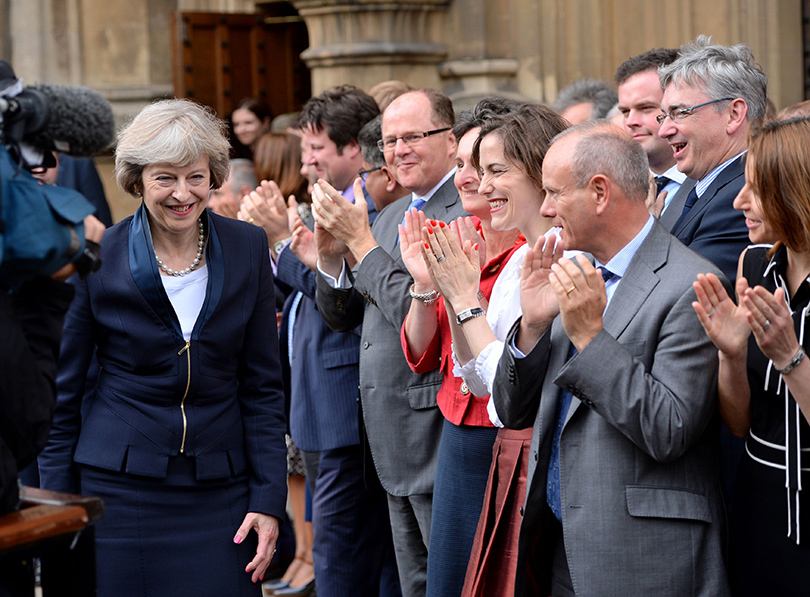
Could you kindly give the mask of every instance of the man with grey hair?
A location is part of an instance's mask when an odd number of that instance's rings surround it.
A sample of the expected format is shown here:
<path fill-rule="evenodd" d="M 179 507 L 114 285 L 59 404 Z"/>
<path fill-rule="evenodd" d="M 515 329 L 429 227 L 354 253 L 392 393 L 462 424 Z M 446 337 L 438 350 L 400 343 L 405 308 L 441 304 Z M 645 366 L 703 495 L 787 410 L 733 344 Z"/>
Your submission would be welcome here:
<path fill-rule="evenodd" d="M 694 314 L 692 281 L 701 273 L 720 270 L 678 242 L 647 212 L 648 164 L 643 148 L 618 128 L 605 122 L 589 122 L 560 133 L 549 149 L 543 164 L 543 185 L 546 196 L 540 213 L 562 228 L 561 244 L 541 239 L 526 256 L 521 284 L 522 316 L 509 332 L 492 394 L 499 417 L 507 427 L 517 429 L 533 425 L 526 500 L 520 532 L 516 595 L 728 595 L 722 546 L 724 516 L 717 463 L 716 442 L 710 423 L 716 410 L 717 353 Z M 562 249 L 593 254 L 594 264 L 581 254 L 574 260 L 562 258 Z"/>
<path fill-rule="evenodd" d="M 560 91 L 553 105 L 553 109 L 564 118 L 573 124 L 578 124 L 590 120 L 605 118 L 613 106 L 617 103 L 618 99 L 616 92 L 606 82 L 599 80 L 584 78 L 573 82 Z"/>
<path fill-rule="evenodd" d="M 219 189 L 211 189 L 208 207 L 217 214 L 228 217 L 236 218 L 243 198 L 256 188 L 257 182 L 253 164 L 249 159 L 232 159 L 230 163 L 229 176 Z"/>
<path fill-rule="evenodd" d="M 699 36 L 696 40 L 681 46 L 678 59 L 658 70 L 664 92 L 661 109 L 659 136 L 669 143 L 680 171 L 698 182 L 685 201 L 680 217 L 669 230 L 682 242 L 717 265 L 731 281 L 735 280 L 739 256 L 749 243 L 744 215 L 732 207 L 734 199 L 744 184 L 744 166 L 743 155 L 747 150 L 747 137 L 749 122 L 765 117 L 767 78 L 755 63 L 750 49 L 744 43 L 729 47 L 711 43 L 711 37 Z"/>

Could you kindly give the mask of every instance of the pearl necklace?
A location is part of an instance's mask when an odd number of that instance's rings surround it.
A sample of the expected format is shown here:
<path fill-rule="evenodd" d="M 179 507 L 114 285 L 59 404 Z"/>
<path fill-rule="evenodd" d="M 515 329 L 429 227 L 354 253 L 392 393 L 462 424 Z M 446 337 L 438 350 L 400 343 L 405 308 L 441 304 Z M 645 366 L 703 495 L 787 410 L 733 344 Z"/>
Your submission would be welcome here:
<path fill-rule="evenodd" d="M 155 255 L 159 268 L 164 272 L 171 276 L 181 277 L 186 275 L 197 268 L 202 258 L 205 241 L 203 222 L 199 219 L 198 221 L 199 229 L 198 251 L 194 260 L 187 268 L 179 270 L 174 270 L 165 265 L 155 251 Z"/>

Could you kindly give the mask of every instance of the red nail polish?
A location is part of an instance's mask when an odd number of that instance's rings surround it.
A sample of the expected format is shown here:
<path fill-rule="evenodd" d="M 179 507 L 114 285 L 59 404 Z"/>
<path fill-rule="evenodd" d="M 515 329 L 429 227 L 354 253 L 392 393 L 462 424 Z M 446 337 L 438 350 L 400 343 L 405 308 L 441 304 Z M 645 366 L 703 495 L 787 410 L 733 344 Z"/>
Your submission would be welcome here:
<path fill-rule="evenodd" d="M 477 251 L 479 247 L 479 245 L 480 244 L 476 243 L 473 248 L 473 249 Z"/>
<path fill-rule="evenodd" d="M 438 223 L 434 220 L 431 220 L 431 224 L 434 226 L 438 225 L 436 224 Z"/>
<path fill-rule="evenodd" d="M 439 223 L 439 227 L 442 228 L 446 227 L 445 226 L 445 223 L 440 221 Z"/>
<path fill-rule="evenodd" d="M 433 229 L 429 227 L 428 227 L 427 231 L 429 234 L 433 234 Z"/>
<path fill-rule="evenodd" d="M 264 574 L 261 575 L 259 580 L 262 581 L 264 580 Z"/>
<path fill-rule="evenodd" d="M 234 543 L 239 544 L 241 543 L 242 539 L 241 537 L 237 535 L 234 539 Z"/>
<path fill-rule="evenodd" d="M 425 249 L 429 249 L 430 247 L 428 243 L 424 243 Z"/>

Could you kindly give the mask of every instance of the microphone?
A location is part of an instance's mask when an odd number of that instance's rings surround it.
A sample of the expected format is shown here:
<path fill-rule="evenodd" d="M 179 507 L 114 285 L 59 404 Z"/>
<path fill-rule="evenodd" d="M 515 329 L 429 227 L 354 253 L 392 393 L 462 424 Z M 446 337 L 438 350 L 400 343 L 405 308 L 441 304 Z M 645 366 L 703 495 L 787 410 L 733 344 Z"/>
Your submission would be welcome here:
<path fill-rule="evenodd" d="M 97 91 L 84 87 L 38 84 L 26 88 L 18 96 L 7 98 L 8 109 L 3 115 L 6 131 L 11 137 L 44 151 L 54 150 L 78 157 L 91 157 L 107 149 L 114 142 L 115 124 L 110 103 Z"/>

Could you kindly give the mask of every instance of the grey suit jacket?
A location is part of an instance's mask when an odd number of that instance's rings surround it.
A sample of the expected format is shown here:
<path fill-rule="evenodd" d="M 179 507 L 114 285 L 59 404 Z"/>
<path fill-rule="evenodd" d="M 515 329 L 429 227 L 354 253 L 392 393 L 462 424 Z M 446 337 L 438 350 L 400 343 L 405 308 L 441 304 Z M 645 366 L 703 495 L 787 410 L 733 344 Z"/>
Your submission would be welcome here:
<path fill-rule="evenodd" d="M 408 195 L 386 207 L 378 216 L 371 230 L 380 247 L 367 254 L 352 276 L 352 288 L 344 290 L 331 288 L 323 276 L 318 276 L 316 299 L 321 314 L 329 326 L 336 331 L 348 331 L 363 323 L 360 352 L 360 397 L 367 437 L 379 479 L 388 493 L 398 496 L 432 493 L 443 418 L 437 406 L 436 398 L 441 382 L 440 370 L 425 374 L 414 374 L 407 364 L 401 346 L 400 331 L 411 302 L 409 290 L 413 280 L 401 260 L 397 229 L 412 198 Z M 449 222 L 465 213 L 451 178 L 437 190 L 423 209 L 428 218 Z"/>
<path fill-rule="evenodd" d="M 690 192 L 698 182 L 690 178 L 686 178 L 677 191 L 664 212 L 659 219 L 660 223 L 670 232 L 680 218 L 687 198 Z"/>
<path fill-rule="evenodd" d="M 679 243 L 657 222 L 632 260 L 604 316 L 604 329 L 579 353 L 566 362 L 570 344 L 559 317 L 525 359 L 514 359 L 510 345 L 519 324 L 512 329 L 496 376 L 493 394 L 500 419 L 510 428 L 534 426 L 528 476 L 527 500 L 521 530 L 516 595 L 531 594 L 526 585 L 526 566 L 538 570 L 548 563 L 533 561 L 535 539 L 550 512 L 546 503 L 546 481 L 558 401 L 563 387 L 574 395 L 560 441 L 561 499 L 564 543 L 574 588 L 580 595 L 728 595 L 721 538 L 725 524 L 720 487 L 716 383 L 717 357 L 690 304 L 696 298 L 691 285 L 698 273 L 720 273 L 716 267 Z"/>

